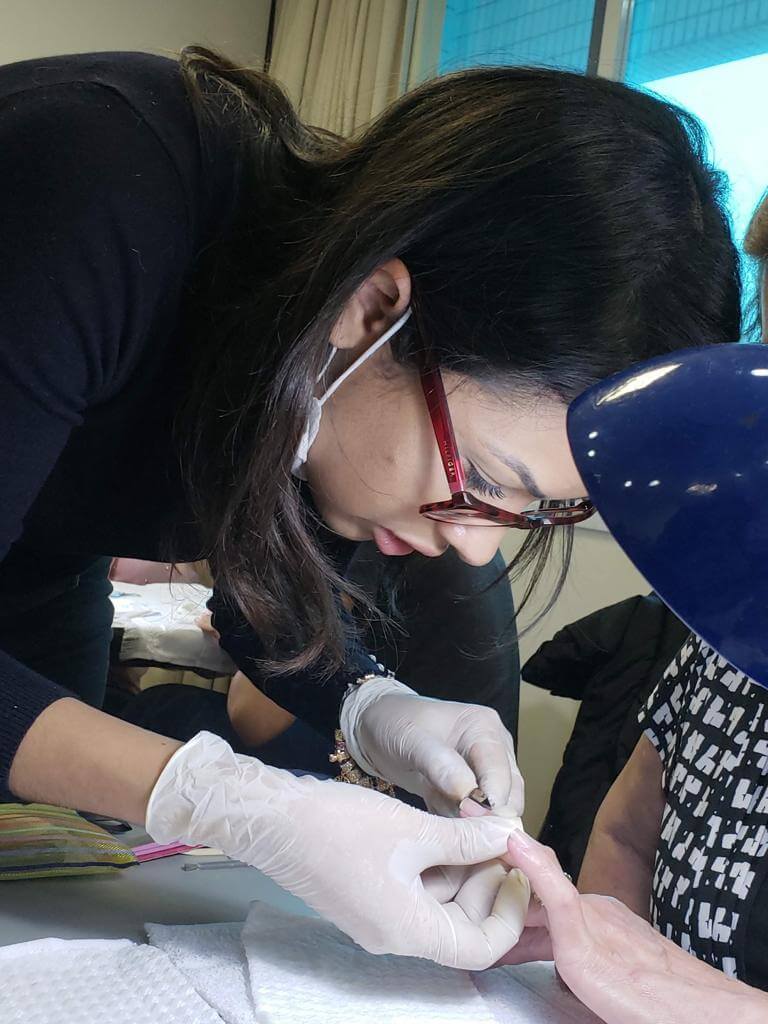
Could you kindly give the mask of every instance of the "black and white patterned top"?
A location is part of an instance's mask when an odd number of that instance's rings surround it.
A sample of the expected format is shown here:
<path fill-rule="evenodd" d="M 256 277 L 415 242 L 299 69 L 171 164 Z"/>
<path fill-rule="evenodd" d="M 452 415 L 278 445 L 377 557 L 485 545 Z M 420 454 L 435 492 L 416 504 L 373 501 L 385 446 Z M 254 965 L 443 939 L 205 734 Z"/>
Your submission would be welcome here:
<path fill-rule="evenodd" d="M 768 862 L 768 692 L 731 666 L 702 641 L 691 636 L 667 670 L 639 717 L 661 759 L 666 800 L 653 877 L 651 919 L 659 931 L 684 949 L 729 975 L 768 988 L 768 964 L 765 960 L 768 931 L 768 887 L 764 884 Z"/>

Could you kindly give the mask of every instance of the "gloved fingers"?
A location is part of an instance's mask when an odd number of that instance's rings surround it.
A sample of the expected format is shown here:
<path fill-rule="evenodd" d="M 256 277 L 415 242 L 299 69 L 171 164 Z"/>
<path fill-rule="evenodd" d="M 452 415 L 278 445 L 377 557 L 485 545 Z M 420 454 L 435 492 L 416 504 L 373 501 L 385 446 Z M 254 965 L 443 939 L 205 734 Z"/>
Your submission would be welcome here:
<path fill-rule="evenodd" d="M 390 782 L 399 788 L 422 798 L 425 802 L 430 810 L 427 798 L 429 787 L 421 773 L 415 770 L 409 770 L 403 766 L 400 766 L 398 771 L 387 773 L 386 781 Z"/>
<path fill-rule="evenodd" d="M 432 958 L 443 965 L 468 970 L 485 970 L 494 964 L 517 943 L 523 931 L 529 888 L 521 872 L 512 871 L 501 883 L 489 915 L 478 922 L 470 920 L 466 912 L 456 901 L 441 907 L 444 916 L 439 922 L 437 930 L 437 947 Z"/>
<path fill-rule="evenodd" d="M 509 805 L 505 807 L 496 807 L 492 810 L 478 803 L 474 800 L 470 798 L 466 798 L 461 804 L 459 808 L 459 813 L 461 818 L 472 818 L 492 816 L 509 821 L 511 827 L 515 829 L 523 830 L 523 825 L 522 818 L 514 813 L 514 808 Z"/>
<path fill-rule="evenodd" d="M 493 965 L 516 945 L 523 933 L 527 908 L 530 897 L 530 887 L 523 873 L 517 870 L 513 870 L 502 880 L 489 914 L 476 923 L 487 941 L 489 961 L 482 966 L 474 969 L 481 970 Z"/>
<path fill-rule="evenodd" d="M 427 895 L 441 904 L 450 902 L 454 899 L 466 880 L 469 869 L 465 866 L 459 865 L 442 865 L 429 868 L 421 874 L 421 881 Z"/>
<path fill-rule="evenodd" d="M 521 815 L 524 807 L 524 783 L 516 761 L 512 738 L 500 724 L 501 733 L 497 736 L 484 732 L 480 733 L 470 730 L 463 739 L 459 749 L 478 781 L 478 786 L 486 797 L 492 809 L 499 807 L 508 808 L 516 816 Z"/>
<path fill-rule="evenodd" d="M 425 815 L 427 822 L 423 830 L 424 839 L 415 852 L 416 856 L 424 861 L 419 868 L 419 873 L 435 865 L 478 865 L 504 856 L 507 852 L 507 842 L 512 830 L 511 824 L 494 816 L 470 819 L 445 818 Z"/>
<path fill-rule="evenodd" d="M 461 885 L 455 891 L 454 901 L 464 912 L 469 920 L 478 924 L 490 916 L 500 888 L 510 870 L 503 861 L 495 860 L 467 869 L 463 869 L 466 873 Z"/>
<path fill-rule="evenodd" d="M 456 808 L 462 799 L 468 795 L 478 784 L 474 773 L 462 755 L 450 746 L 424 729 L 420 728 L 413 730 L 405 753 L 409 769 L 418 771 L 423 777 L 427 786 L 433 787 L 452 807 Z"/>
<path fill-rule="evenodd" d="M 529 880 L 521 870 L 513 868 L 502 882 L 489 919 L 503 921 L 504 927 L 516 935 L 518 940 L 526 925 L 531 899 L 531 888 Z"/>
<path fill-rule="evenodd" d="M 459 817 L 459 805 L 455 799 L 444 794 L 429 783 L 422 779 L 422 791 L 421 795 L 430 813 L 444 817 Z"/>

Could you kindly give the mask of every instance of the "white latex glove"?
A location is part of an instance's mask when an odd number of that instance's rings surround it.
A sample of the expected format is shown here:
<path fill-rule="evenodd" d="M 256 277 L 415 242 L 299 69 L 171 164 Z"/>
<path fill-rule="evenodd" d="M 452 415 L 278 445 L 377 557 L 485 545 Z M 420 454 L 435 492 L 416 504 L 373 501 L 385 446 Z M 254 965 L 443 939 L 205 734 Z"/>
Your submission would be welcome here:
<path fill-rule="evenodd" d="M 504 861 L 494 860 L 478 866 L 464 867 L 458 866 L 429 869 L 421 878 L 428 893 L 440 903 L 453 902 L 460 906 L 470 921 L 480 923 L 491 915 L 499 893 L 503 889 L 504 909 L 503 913 L 512 945 L 510 949 L 516 946 L 525 928 L 532 890 L 527 878 L 519 869 L 511 869 Z"/>
<path fill-rule="evenodd" d="M 465 875 L 453 888 L 443 880 L 437 893 L 421 876 L 442 865 L 481 865 L 504 854 L 514 824 L 493 817 L 465 820 L 438 818 L 371 790 L 307 776 L 299 777 L 235 753 L 221 738 L 202 732 L 173 755 L 153 788 L 147 809 L 146 828 L 157 842 L 182 841 L 216 846 L 232 857 L 254 865 L 340 928 L 370 952 L 419 956 L 447 966 L 476 970 L 488 968 L 515 943 L 520 930 L 517 886 L 498 875 L 495 886 L 475 883 L 474 895 Z"/>
<path fill-rule="evenodd" d="M 422 697 L 397 680 L 384 677 L 367 681 L 353 689 L 344 701 L 341 712 L 341 727 L 349 752 L 363 770 L 422 797 L 433 812 L 456 816 L 460 802 L 477 788 L 485 795 L 495 814 L 512 818 L 522 814 L 524 803 L 524 784 L 516 762 L 513 739 L 494 710 L 482 706 Z"/>

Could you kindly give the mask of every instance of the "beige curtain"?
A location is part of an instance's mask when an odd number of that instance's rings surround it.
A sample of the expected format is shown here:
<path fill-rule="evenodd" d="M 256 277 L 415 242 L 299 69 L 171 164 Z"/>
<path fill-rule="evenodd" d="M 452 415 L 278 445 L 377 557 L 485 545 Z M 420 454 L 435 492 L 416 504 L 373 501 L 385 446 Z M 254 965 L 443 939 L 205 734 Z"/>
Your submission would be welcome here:
<path fill-rule="evenodd" d="M 275 24 L 270 70 L 274 77 L 284 85 L 305 122 L 348 136 L 375 117 L 398 95 L 436 73 L 446 0 L 277 0 Z"/>

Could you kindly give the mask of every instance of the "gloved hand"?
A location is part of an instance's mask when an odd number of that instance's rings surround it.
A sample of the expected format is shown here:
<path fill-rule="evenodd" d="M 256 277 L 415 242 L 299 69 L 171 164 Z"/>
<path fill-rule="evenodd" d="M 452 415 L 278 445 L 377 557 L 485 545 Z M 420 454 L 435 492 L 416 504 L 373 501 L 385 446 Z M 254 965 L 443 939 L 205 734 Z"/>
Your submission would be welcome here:
<path fill-rule="evenodd" d="M 363 770 L 422 797 L 432 812 L 456 816 L 460 802 L 477 788 L 485 795 L 495 814 L 507 817 L 521 816 L 524 804 L 524 784 L 516 762 L 513 740 L 494 710 L 482 706 L 422 697 L 397 680 L 385 677 L 370 680 L 354 688 L 344 701 L 341 712 L 341 727 L 350 754 Z"/>
<path fill-rule="evenodd" d="M 440 903 L 452 902 L 460 906 L 470 921 L 481 922 L 490 916 L 502 886 L 504 904 L 503 915 L 512 945 L 504 957 L 511 958 L 511 951 L 530 927 L 531 888 L 527 878 L 522 871 L 509 867 L 507 863 L 497 859 L 478 866 L 446 866 L 428 869 L 421 878 L 427 893 Z M 514 961 L 505 959 L 505 963 Z"/>
<path fill-rule="evenodd" d="M 481 971 L 495 962 L 516 940 L 521 927 L 516 877 L 503 875 L 471 884 L 470 874 L 447 881 L 450 872 L 436 879 L 434 869 L 443 866 L 481 865 L 504 854 L 513 824 L 493 817 L 471 820 L 441 819 L 371 790 L 307 776 L 299 777 L 237 754 L 221 739 L 203 731 L 173 755 L 154 786 L 147 809 L 146 828 L 157 842 L 183 841 L 211 845 L 259 869 L 339 927 L 370 952 L 418 956 L 449 966 Z"/>

